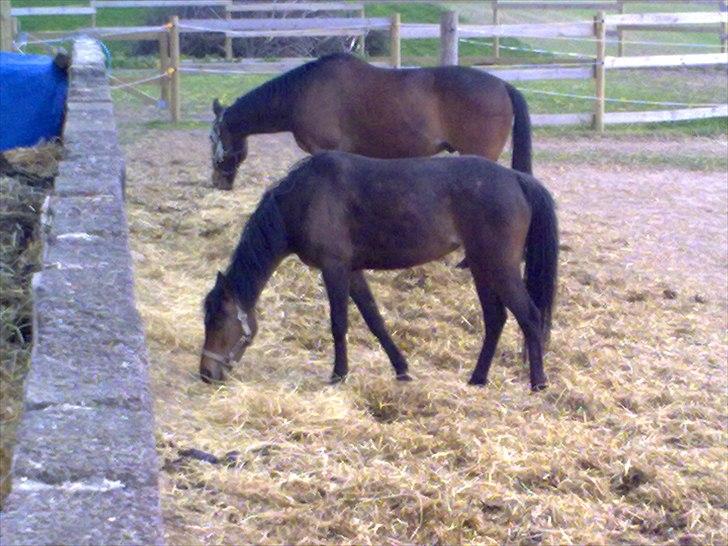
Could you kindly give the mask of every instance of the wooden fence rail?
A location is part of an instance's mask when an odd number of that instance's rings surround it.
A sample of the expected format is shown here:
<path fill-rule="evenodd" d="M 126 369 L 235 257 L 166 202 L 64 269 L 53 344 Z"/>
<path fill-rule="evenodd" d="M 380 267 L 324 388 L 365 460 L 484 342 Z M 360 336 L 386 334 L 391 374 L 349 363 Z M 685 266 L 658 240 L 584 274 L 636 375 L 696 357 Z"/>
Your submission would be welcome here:
<path fill-rule="evenodd" d="M 196 29 L 204 32 L 253 31 L 265 36 L 281 30 L 329 30 L 333 33 L 351 30 L 361 30 L 366 31 L 376 29 L 388 30 L 390 25 L 390 18 L 253 18 L 249 19 L 180 19 L 180 25 L 188 28 L 192 31 Z"/>
<path fill-rule="evenodd" d="M 666 55 L 634 56 L 628 57 L 605 57 L 604 64 L 606 69 L 626 68 L 663 67 L 702 66 L 713 66 L 725 64 L 728 59 L 727 53 L 708 53 L 706 54 Z"/>
<path fill-rule="evenodd" d="M 231 4 L 233 0 L 90 0 L 92 4 L 98 9 L 113 8 L 119 9 L 128 8 L 138 9 L 143 8 L 163 8 L 186 7 L 219 7 L 223 8 Z"/>
<path fill-rule="evenodd" d="M 493 9 L 504 10 L 525 10 L 549 10 L 553 9 L 560 10 L 572 10 L 579 9 L 600 10 L 619 9 L 619 2 L 617 0 L 605 1 L 551 1 L 547 2 L 543 1 L 514 1 L 492 0 Z"/>
<path fill-rule="evenodd" d="M 300 12 L 304 11 L 309 12 L 362 12 L 364 8 L 363 4 L 352 3 L 348 2 L 282 2 L 276 3 L 266 2 L 255 2 L 257 3 L 234 4 L 226 6 L 226 10 L 230 12 Z"/>
<path fill-rule="evenodd" d="M 460 36 L 467 38 L 515 37 L 536 38 L 575 38 L 594 37 L 594 21 L 576 21 L 565 23 L 539 23 L 496 25 L 477 25 L 467 24 L 459 25 Z M 655 29 L 669 25 L 674 30 L 680 30 L 686 25 L 712 25 L 728 23 L 728 12 L 715 12 L 701 13 L 668 13 L 609 15 L 605 15 L 605 25 L 607 30 L 614 30 L 632 24 L 638 24 L 645 29 Z M 403 24 L 401 37 L 409 39 L 426 39 L 439 37 L 439 26 L 435 24 Z"/>
<path fill-rule="evenodd" d="M 728 105 L 643 112 L 606 112 L 606 75 L 608 70 L 630 68 L 702 66 L 728 66 L 728 53 L 708 53 L 677 55 L 657 55 L 630 57 L 606 56 L 606 37 L 608 28 L 632 22 L 647 26 L 712 24 L 725 22 L 728 16 L 727 12 L 703 13 L 639 14 L 607 15 L 601 10 L 592 22 L 489 26 L 459 25 L 453 11 L 447 19 L 449 24 L 440 26 L 441 48 L 451 50 L 442 52 L 442 59 L 447 59 L 450 65 L 458 50 L 452 45 L 452 35 L 497 37 L 504 36 L 551 37 L 557 35 L 592 37 L 596 45 L 595 57 L 590 61 L 577 65 L 514 67 L 489 67 L 484 70 L 508 81 L 524 81 L 542 79 L 595 79 L 594 108 L 593 113 L 534 115 L 534 125 L 578 125 L 591 124 L 596 131 L 603 131 L 605 126 L 611 124 L 696 119 L 726 116 Z M 403 25 L 402 36 L 415 38 L 432 37 L 435 25 Z"/>

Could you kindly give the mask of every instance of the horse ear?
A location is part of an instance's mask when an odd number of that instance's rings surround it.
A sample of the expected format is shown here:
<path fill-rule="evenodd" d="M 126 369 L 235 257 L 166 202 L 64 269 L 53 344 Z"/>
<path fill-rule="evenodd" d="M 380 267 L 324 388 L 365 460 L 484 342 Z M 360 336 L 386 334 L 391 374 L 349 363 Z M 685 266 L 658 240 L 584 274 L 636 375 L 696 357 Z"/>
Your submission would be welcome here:
<path fill-rule="evenodd" d="M 215 98 L 212 105 L 213 111 L 216 117 L 219 117 L 221 113 L 222 113 L 224 109 L 223 107 L 217 98 Z"/>
<path fill-rule="evenodd" d="M 231 287 L 229 282 L 226 276 L 222 272 L 218 271 L 216 281 L 216 287 L 220 287 L 224 293 L 231 293 Z"/>

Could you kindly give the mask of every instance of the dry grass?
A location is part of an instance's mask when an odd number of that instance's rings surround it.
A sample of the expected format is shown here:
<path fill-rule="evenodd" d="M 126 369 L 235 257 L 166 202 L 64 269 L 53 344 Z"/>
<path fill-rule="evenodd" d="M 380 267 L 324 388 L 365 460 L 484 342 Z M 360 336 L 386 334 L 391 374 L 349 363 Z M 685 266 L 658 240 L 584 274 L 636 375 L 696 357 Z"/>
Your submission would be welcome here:
<path fill-rule="evenodd" d="M 46 144 L 31 148 L 17 148 L 0 155 L 0 379 L 0 504 L 9 491 L 10 483 L 7 478 L 11 462 L 15 428 L 22 408 L 22 384 L 29 364 L 32 335 L 32 303 L 30 289 L 31 277 L 37 266 L 40 243 L 36 237 L 36 228 L 43 200 L 55 176 L 63 149 L 57 144 Z"/>
<path fill-rule="evenodd" d="M 726 544 L 727 515 L 725 274 L 725 191 L 716 192 L 717 240 L 705 245 L 707 277 L 686 266 L 681 276 L 663 268 L 659 256 L 665 249 L 641 237 L 665 227 L 642 225 L 639 241 L 631 241 L 630 226 L 610 217 L 609 208 L 636 223 L 640 207 L 627 210 L 614 189 L 624 177 L 667 185 L 682 182 L 674 171 L 622 170 L 599 189 L 586 168 L 557 164 L 539 165 L 539 171 L 560 200 L 563 231 L 562 273 L 552 346 L 545 362 L 551 388 L 539 396 L 529 393 L 527 371 L 517 356 L 520 337 L 510 320 L 485 390 L 464 385 L 479 350 L 483 322 L 468 273 L 451 267 L 455 259 L 405 271 L 369 275 L 392 335 L 408 357 L 416 381 L 405 385 L 395 381 L 387 359 L 353 307 L 350 312 L 350 378 L 344 386 L 326 387 L 332 359 L 327 302 L 317 274 L 291 258 L 275 273 L 259 304 L 261 331 L 232 381 L 219 389 L 202 384 L 196 376 L 202 332 L 200 305 L 217 269 L 225 266 L 245 220 L 266 185 L 280 176 L 299 154 L 290 141 L 265 136 L 251 141 L 251 155 L 233 193 L 208 189 L 207 141 L 204 132 L 153 132 L 127 146 L 129 210 L 139 303 L 151 348 L 160 455 L 166 463 L 161 485 L 169 544 L 309 543 L 652 544 Z M 185 448 L 197 448 L 221 457 L 231 452 L 233 463 L 216 465 L 177 457 Z M 723 173 L 690 173 L 695 184 L 724 184 Z"/>

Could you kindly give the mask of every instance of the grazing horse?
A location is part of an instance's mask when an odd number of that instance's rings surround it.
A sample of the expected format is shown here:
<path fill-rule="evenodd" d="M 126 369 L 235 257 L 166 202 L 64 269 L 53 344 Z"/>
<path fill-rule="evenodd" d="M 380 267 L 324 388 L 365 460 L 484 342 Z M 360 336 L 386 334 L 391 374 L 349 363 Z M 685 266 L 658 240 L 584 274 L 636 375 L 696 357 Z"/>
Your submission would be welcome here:
<path fill-rule="evenodd" d="M 367 324 L 387 354 L 399 380 L 409 380 L 407 361 L 389 336 L 362 270 L 406 268 L 438 259 L 462 246 L 484 311 L 485 340 L 469 383 L 479 385 L 487 383 L 488 372 L 509 308 L 525 335 L 532 390 L 538 390 L 547 385 L 542 363 L 543 344 L 549 333 L 557 273 L 558 235 L 555 205 L 548 191 L 536 179 L 476 156 L 383 160 L 332 151 L 320 153 L 303 160 L 278 184 L 266 191 L 244 229 L 227 271 L 219 274 L 204 303 L 205 338 L 199 369 L 203 381 L 221 380 L 257 334 L 255 303 L 272 273 L 287 255 L 296 254 L 304 263 L 321 270 L 328 297 L 335 354 L 332 382 L 342 381 L 348 373 L 346 341 L 348 299 L 350 295 Z M 519 267 L 525 251 L 525 281 Z"/>
<path fill-rule="evenodd" d="M 375 158 L 396 158 L 429 156 L 445 151 L 479 155 L 495 161 L 503 150 L 513 127 L 513 169 L 531 174 L 531 128 L 527 104 L 521 93 L 509 84 L 482 71 L 466 67 L 452 66 L 411 69 L 390 69 L 375 67 L 351 55 L 336 53 L 305 64 L 269 81 L 236 100 L 234 104 L 225 109 L 215 98 L 213 109 L 215 117 L 210 135 L 212 146 L 213 186 L 222 189 L 231 189 L 239 166 L 247 154 L 247 137 L 252 134 L 292 132 L 299 146 L 309 154 L 325 150 L 340 150 Z"/>

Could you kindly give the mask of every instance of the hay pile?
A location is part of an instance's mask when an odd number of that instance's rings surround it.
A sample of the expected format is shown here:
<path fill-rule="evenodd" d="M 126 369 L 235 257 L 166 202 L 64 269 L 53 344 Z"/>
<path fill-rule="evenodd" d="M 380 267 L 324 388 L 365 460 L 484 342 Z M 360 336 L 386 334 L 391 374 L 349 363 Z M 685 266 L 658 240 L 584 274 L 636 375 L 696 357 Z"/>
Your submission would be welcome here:
<path fill-rule="evenodd" d="M 32 338 L 32 303 L 30 293 L 31 276 L 37 268 L 40 246 L 36 236 L 36 229 L 42 203 L 55 177 L 62 150 L 59 144 L 46 144 L 31 148 L 19 148 L 0 154 L 0 292 L 2 296 L 0 306 L 0 411 L 0 502 L 9 491 L 10 481 L 6 480 L 11 460 L 15 426 L 21 410 L 22 396 L 22 384 L 29 361 Z"/>
<path fill-rule="evenodd" d="M 260 333 L 228 385 L 216 388 L 201 384 L 196 375 L 202 334 L 201 299 L 214 281 L 215 268 L 224 268 L 243 225 L 265 186 L 280 176 L 299 154 L 290 142 L 266 136 L 251 141 L 251 155 L 233 193 L 209 190 L 205 132 L 154 132 L 127 146 L 129 211 L 139 304 L 150 341 L 160 455 L 164 462 L 162 493 L 169 544 L 311 543 L 394 544 L 408 543 L 555 544 L 725 544 L 727 516 L 725 291 L 717 295 L 696 281 L 663 279 L 659 267 L 624 269 L 625 235 L 575 207 L 562 206 L 563 243 L 562 274 L 552 345 L 545 364 L 552 385 L 543 395 L 529 393 L 527 371 L 517 356 L 520 337 L 512 320 L 508 323 L 485 390 L 465 385 L 481 345 L 481 311 L 468 273 L 451 267 L 456 258 L 406 271 L 368 275 L 392 335 L 408 358 L 415 381 L 408 385 L 394 381 L 390 364 L 352 305 L 350 309 L 350 379 L 341 387 L 325 386 L 333 362 L 326 297 L 318 276 L 294 259 L 285 260 L 260 300 Z M 554 184 L 567 176 L 560 165 L 538 166 L 564 203 L 578 195 L 578 175 L 571 174 L 575 190 Z M 222 460 L 218 465 L 179 456 L 189 447 L 209 452 Z"/>

